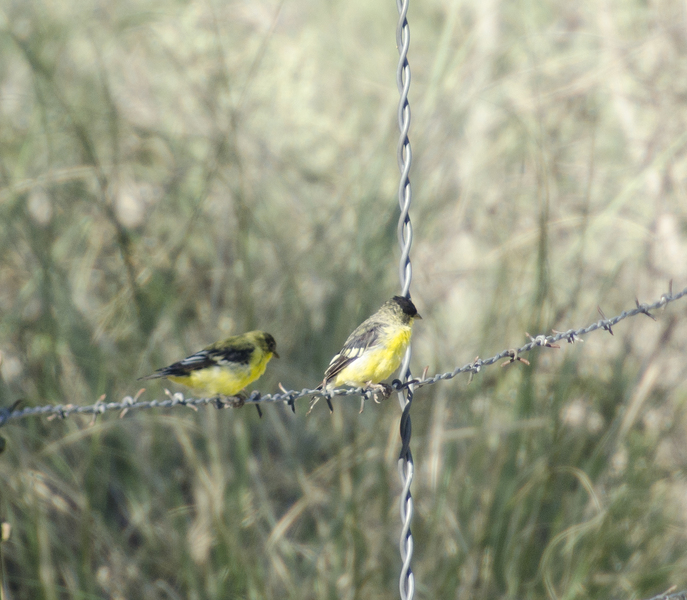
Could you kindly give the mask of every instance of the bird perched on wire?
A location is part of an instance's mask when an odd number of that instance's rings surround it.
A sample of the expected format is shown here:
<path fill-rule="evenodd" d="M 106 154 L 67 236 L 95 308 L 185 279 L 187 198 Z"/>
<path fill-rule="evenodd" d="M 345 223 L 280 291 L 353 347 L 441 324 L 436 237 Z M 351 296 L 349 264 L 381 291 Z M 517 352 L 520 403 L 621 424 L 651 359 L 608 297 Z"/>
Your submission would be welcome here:
<path fill-rule="evenodd" d="M 328 390 L 341 385 L 369 388 L 375 395 L 380 392 L 385 396 L 389 395 L 391 388 L 380 383 L 394 372 L 400 365 L 410 341 L 414 320 L 422 318 L 411 300 L 401 296 L 395 296 L 382 305 L 380 309 L 361 324 L 351 333 L 340 352 L 334 356 L 325 372 L 323 382 L 316 388 Z M 310 410 L 314 407 L 320 397 L 315 397 L 311 403 Z M 330 411 L 332 410 L 331 400 L 326 398 Z"/>
<path fill-rule="evenodd" d="M 160 369 L 152 374 L 139 379 L 166 378 L 194 389 L 201 393 L 213 396 L 235 396 L 246 386 L 260 377 L 265 371 L 267 364 L 273 356 L 279 358 L 273 336 L 263 331 L 252 331 L 238 335 L 232 336 L 217 342 L 182 360 Z"/>

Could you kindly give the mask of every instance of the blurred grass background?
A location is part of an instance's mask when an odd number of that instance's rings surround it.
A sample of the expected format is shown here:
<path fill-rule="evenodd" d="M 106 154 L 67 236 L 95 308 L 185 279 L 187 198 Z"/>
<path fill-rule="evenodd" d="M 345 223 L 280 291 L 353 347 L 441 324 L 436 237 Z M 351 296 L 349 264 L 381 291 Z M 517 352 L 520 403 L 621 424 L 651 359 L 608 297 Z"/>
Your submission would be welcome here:
<path fill-rule="evenodd" d="M 351 329 L 397 290 L 395 12 L 395 2 L 70 1 L 3 2 L 0 7 L 0 404 L 92 403 L 103 394 L 115 401 L 140 389 L 135 379 L 229 334 L 261 327 L 276 336 L 280 354 L 255 389 L 313 387 Z M 411 4 L 414 271 L 413 297 L 424 319 L 416 327 L 413 371 L 444 371 L 525 341 L 525 334 L 585 325 L 597 319 L 597 303 L 609 316 L 666 292 L 671 277 L 679 290 L 687 283 L 687 6 L 673 0 L 578 2 L 431 0 Z M 358 401 L 337 399 L 331 418 L 322 402 L 308 418 L 302 401 L 295 416 L 284 406 L 267 406 L 261 421 L 254 410 L 161 411 L 59 421 L 28 419 L 2 428 L 8 445 L 0 458 L 0 520 L 12 524 L 12 538 L 2 544 L 3 575 L 9 599 L 397 598 L 398 573 L 398 406 L 395 399 L 357 414 Z M 413 420 L 416 597 L 469 599 L 646 598 L 670 587 L 687 588 L 686 307 L 679 301 L 660 314 L 657 324 L 641 316 L 574 346 L 532 354 L 530 368 L 520 364 L 425 388 L 416 395 Z M 143 398 L 163 397 L 163 385 L 151 382 Z"/>

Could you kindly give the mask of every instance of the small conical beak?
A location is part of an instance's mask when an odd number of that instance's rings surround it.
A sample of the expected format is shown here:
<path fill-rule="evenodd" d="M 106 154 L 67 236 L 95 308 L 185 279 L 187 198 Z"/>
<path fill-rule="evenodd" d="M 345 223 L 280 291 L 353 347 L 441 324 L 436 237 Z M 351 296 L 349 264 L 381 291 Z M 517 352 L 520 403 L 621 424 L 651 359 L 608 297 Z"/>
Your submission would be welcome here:
<path fill-rule="evenodd" d="M 417 314 L 416 314 L 414 318 L 417 319 L 422 319 L 422 317 L 419 313 Z"/>
<path fill-rule="evenodd" d="M 272 352 L 272 355 L 276 358 L 280 358 L 279 354 L 278 354 L 275 349 L 275 351 Z"/>

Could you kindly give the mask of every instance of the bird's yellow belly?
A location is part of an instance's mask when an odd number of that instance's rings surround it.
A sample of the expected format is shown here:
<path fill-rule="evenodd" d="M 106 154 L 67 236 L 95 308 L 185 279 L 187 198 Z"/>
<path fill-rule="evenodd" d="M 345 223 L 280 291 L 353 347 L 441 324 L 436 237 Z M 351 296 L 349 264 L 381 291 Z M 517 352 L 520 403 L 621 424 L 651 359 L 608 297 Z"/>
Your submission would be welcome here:
<path fill-rule="evenodd" d="M 182 384 L 205 394 L 214 395 L 234 396 L 249 384 L 264 373 L 267 361 L 263 360 L 257 365 L 240 368 L 232 367 L 231 370 L 220 366 L 198 370 L 182 377 L 174 376 L 167 377 L 172 381 Z"/>
<path fill-rule="evenodd" d="M 362 386 L 369 382 L 378 383 L 389 377 L 400 365 L 410 341 L 412 331 L 410 327 L 405 327 L 378 347 L 369 349 L 357 359 L 353 361 L 338 374 L 333 382 L 335 386 L 343 385 Z"/>

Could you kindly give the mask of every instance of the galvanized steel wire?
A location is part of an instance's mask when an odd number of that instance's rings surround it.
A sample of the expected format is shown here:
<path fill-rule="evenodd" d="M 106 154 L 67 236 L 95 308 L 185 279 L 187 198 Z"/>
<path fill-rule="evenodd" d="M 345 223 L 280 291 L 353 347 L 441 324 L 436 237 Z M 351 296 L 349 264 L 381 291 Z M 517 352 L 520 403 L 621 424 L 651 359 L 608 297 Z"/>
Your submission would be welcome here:
<path fill-rule="evenodd" d="M 687 287 L 680 292 L 663 294 L 660 299 L 650 304 L 641 304 L 637 301 L 635 309 L 627 310 L 612 318 L 599 320 L 585 327 L 557 332 L 551 336 L 541 335 L 532 337 L 531 341 L 521 347 L 506 349 L 486 359 L 478 359 L 449 371 L 420 379 L 414 378 L 405 382 L 394 380 L 391 385 L 392 390 L 397 392 L 407 389 L 415 392 L 420 388 L 453 378 L 463 373 L 478 373 L 483 369 L 503 359 L 511 362 L 536 348 L 553 347 L 557 341 L 565 340 L 570 343 L 577 341 L 583 336 L 597 330 L 610 331 L 617 323 L 640 314 L 651 315 L 651 312 L 687 296 Z M 125 414 L 134 409 L 167 408 L 182 406 L 195 407 L 207 405 L 218 408 L 237 407 L 236 399 L 216 398 L 185 398 L 182 393 L 169 394 L 168 399 L 160 400 L 142 401 L 140 398 L 144 390 L 140 390 L 135 396 L 128 396 L 118 402 L 106 402 L 102 399 L 91 405 L 80 406 L 71 404 L 38 406 L 19 409 L 13 406 L 0 410 L 0 426 L 31 416 L 67 417 L 78 414 L 97 415 L 112 411 L 119 411 Z M 299 391 L 288 390 L 273 394 L 261 394 L 257 390 L 237 404 L 251 404 L 282 403 L 295 407 L 295 401 L 304 397 L 319 396 L 325 398 L 354 396 L 370 398 L 371 392 L 362 388 L 340 388 L 324 391 L 313 388 L 304 388 Z"/>
<path fill-rule="evenodd" d="M 670 591 L 666 592 L 667 593 L 660 594 L 649 599 L 650 600 L 687 600 L 687 591 L 683 590 L 683 591 L 670 593 Z"/>
<path fill-rule="evenodd" d="M 398 124 L 400 132 L 397 151 L 397 158 L 400 175 L 398 193 L 398 199 L 400 210 L 397 233 L 401 254 L 399 265 L 399 275 L 402 295 L 409 298 L 412 279 L 412 266 L 410 258 L 410 251 L 413 239 L 413 232 L 409 212 L 412 199 L 412 190 L 409 176 L 412 160 L 412 152 L 408 134 L 410 126 L 411 116 L 408 94 L 411 80 L 410 66 L 407 58 L 410 41 L 409 25 L 407 19 L 409 0 L 397 0 L 397 8 L 399 15 L 396 34 L 396 41 L 399 57 L 396 80 L 400 97 L 398 107 Z M 402 486 L 400 501 L 401 533 L 399 543 L 402 565 L 399 583 L 401 600 L 413 600 L 415 584 L 411 564 L 413 553 L 413 539 L 411 529 L 414 505 L 410 489 L 414 474 L 414 464 L 410 448 L 411 428 L 411 420 L 410 413 L 413 396 L 413 387 L 405 387 L 397 394 L 402 411 L 400 423 L 401 449 L 398 464 L 398 468 Z M 401 366 L 399 375 L 401 383 L 412 380 L 412 375 L 409 367 L 413 348 L 409 345 Z"/>

